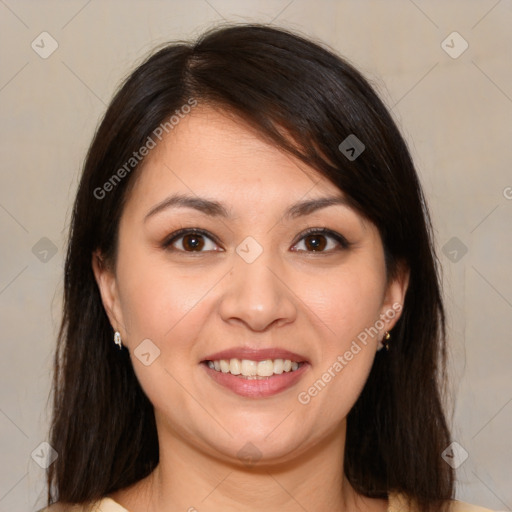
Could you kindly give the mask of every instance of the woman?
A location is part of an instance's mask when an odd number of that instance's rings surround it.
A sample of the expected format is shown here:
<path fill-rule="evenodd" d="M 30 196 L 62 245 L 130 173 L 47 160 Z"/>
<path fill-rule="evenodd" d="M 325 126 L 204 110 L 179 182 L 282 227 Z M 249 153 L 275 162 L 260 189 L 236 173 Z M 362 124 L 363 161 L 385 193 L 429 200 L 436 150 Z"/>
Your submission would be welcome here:
<path fill-rule="evenodd" d="M 292 33 L 264 26 L 243 25 L 213 30 L 193 44 L 174 44 L 161 49 L 133 72 L 112 101 L 90 147 L 75 202 L 66 263 L 64 315 L 57 350 L 51 444 L 59 455 L 48 471 L 50 510 L 99 510 L 103 512 L 259 510 L 330 510 L 391 511 L 486 510 L 454 500 L 454 471 L 441 455 L 451 442 L 441 398 L 445 377 L 445 320 L 428 211 L 407 147 L 384 105 L 358 71 L 325 48 Z"/>

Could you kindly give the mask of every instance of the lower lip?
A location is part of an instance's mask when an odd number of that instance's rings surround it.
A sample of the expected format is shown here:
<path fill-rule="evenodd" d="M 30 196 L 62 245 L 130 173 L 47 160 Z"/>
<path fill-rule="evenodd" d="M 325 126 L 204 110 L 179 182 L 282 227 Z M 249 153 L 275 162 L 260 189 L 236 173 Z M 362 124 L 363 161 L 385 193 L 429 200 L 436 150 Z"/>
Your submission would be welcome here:
<path fill-rule="evenodd" d="M 261 398 L 275 395 L 291 387 L 297 383 L 309 366 L 309 364 L 305 363 L 295 371 L 285 372 L 260 379 L 248 379 L 227 373 L 220 372 L 210 368 L 205 362 L 201 364 L 212 379 L 222 386 L 227 388 L 241 396 L 252 398 Z"/>

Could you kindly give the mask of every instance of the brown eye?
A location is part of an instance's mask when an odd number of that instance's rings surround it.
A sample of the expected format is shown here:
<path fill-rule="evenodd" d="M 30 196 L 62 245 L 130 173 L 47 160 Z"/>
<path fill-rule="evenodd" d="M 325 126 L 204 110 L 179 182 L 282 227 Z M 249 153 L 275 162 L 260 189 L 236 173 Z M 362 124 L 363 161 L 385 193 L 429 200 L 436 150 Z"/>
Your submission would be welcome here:
<path fill-rule="evenodd" d="M 293 246 L 295 251 L 313 253 L 311 252 L 324 253 L 329 253 L 337 250 L 349 248 L 351 244 L 340 234 L 325 228 L 312 228 L 302 234 L 302 238 L 300 238 L 298 243 Z M 302 245 L 299 249 L 298 247 Z"/>
<path fill-rule="evenodd" d="M 304 238 L 305 242 L 305 245 L 308 250 L 315 251 L 321 251 L 325 248 L 327 244 L 325 236 L 321 235 L 309 235 Z"/>
<path fill-rule="evenodd" d="M 210 235 L 201 230 L 193 229 L 182 229 L 172 234 L 162 245 L 166 250 L 179 252 L 194 253 L 198 253 L 218 251 L 218 247 Z"/>
<path fill-rule="evenodd" d="M 182 245 L 186 251 L 193 251 L 200 250 L 204 247 L 205 243 L 202 235 L 194 234 L 189 234 L 182 237 L 183 238 Z"/>

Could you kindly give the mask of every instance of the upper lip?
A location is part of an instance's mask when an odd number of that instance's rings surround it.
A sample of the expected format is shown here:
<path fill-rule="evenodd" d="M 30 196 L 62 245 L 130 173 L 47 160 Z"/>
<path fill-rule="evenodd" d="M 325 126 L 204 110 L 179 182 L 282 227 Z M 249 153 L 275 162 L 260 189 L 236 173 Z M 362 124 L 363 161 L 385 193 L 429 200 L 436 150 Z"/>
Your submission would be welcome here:
<path fill-rule="evenodd" d="M 212 361 L 224 359 L 227 360 L 234 358 L 241 360 L 244 359 L 256 361 L 279 359 L 287 359 L 298 362 L 308 362 L 304 356 L 285 349 L 277 348 L 256 349 L 247 347 L 233 347 L 207 356 L 203 361 Z"/>

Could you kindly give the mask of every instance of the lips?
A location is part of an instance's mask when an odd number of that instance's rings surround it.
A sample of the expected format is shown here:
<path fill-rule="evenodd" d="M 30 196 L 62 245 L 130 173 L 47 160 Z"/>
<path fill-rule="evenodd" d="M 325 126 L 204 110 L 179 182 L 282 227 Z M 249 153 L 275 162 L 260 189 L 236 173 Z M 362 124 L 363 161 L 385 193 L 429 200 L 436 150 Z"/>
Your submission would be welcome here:
<path fill-rule="evenodd" d="M 200 365 L 207 376 L 215 382 L 219 386 L 244 398 L 259 399 L 268 398 L 281 393 L 296 386 L 311 366 L 307 363 L 303 363 L 297 370 L 267 377 L 256 377 L 249 378 L 240 376 L 236 376 L 229 373 L 220 372 L 210 368 L 205 364 Z"/>
<path fill-rule="evenodd" d="M 309 362 L 305 356 L 280 348 L 255 349 L 246 347 L 235 347 L 211 354 L 204 358 L 201 362 L 221 360 L 222 359 L 229 360 L 235 358 L 241 360 L 245 359 L 255 361 L 259 361 L 281 359 L 299 362 Z"/>

